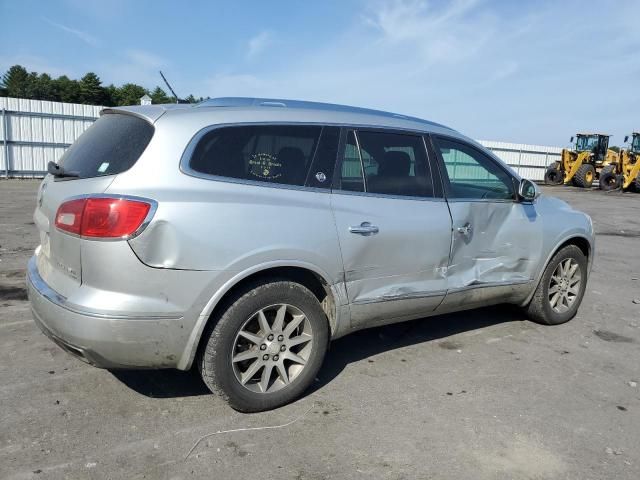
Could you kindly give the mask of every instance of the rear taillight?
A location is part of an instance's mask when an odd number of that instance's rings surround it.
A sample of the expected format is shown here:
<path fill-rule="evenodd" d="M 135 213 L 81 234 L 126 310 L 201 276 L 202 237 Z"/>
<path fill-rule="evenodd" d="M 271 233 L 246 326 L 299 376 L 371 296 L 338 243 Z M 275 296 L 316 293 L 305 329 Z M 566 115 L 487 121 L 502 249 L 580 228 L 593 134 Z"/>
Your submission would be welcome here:
<path fill-rule="evenodd" d="M 151 208 L 151 203 L 141 200 L 135 200 L 119 198 L 101 197 L 88 197 L 90 198 L 75 199 L 62 203 L 56 212 L 55 226 L 60 230 L 84 237 L 97 238 L 116 238 L 130 236 L 138 230 L 147 217 Z"/>

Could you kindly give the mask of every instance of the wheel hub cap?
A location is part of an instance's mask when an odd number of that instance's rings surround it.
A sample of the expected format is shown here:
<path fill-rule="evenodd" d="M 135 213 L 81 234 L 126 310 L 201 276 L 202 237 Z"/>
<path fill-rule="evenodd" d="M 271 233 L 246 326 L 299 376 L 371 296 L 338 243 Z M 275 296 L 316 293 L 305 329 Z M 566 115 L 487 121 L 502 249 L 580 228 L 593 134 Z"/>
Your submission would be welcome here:
<path fill-rule="evenodd" d="M 236 335 L 231 358 L 231 365 L 237 380 L 244 387 L 256 393 L 271 393 L 287 386 L 303 371 L 310 356 L 313 345 L 313 332 L 310 322 L 302 311 L 294 306 L 286 304 L 278 304 L 261 309 L 246 320 Z"/>
<path fill-rule="evenodd" d="M 548 289 L 548 300 L 552 310 L 558 313 L 563 313 L 567 311 L 572 307 L 580 292 L 581 282 L 581 272 L 580 267 L 576 260 L 572 258 L 568 258 L 561 261 L 554 271 L 551 277 Z"/>

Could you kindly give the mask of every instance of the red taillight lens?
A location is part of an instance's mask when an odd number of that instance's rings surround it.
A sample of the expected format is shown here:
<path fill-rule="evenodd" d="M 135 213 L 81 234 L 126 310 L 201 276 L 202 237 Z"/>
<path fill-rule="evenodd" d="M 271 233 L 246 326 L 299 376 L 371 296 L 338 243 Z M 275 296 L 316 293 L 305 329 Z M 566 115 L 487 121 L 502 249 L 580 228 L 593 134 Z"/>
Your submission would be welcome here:
<path fill-rule="evenodd" d="M 143 201 L 115 198 L 101 198 L 100 197 L 73 200 L 63 203 L 59 208 L 56 214 L 55 224 L 58 229 L 86 237 L 99 238 L 114 238 L 123 237 L 133 234 L 142 225 L 150 210 L 151 204 Z"/>

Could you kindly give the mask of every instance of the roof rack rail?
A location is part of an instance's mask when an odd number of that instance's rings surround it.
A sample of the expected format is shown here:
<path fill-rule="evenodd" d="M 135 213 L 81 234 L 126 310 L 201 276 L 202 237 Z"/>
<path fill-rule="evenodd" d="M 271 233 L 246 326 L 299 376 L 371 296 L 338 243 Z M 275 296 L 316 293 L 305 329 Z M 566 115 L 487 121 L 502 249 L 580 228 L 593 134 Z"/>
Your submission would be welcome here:
<path fill-rule="evenodd" d="M 201 107 L 268 107 L 319 110 L 326 111 L 367 114 L 390 118 L 396 118 L 426 124 L 437 126 L 449 129 L 449 127 L 433 122 L 415 117 L 395 113 L 372 109 L 336 104 L 318 102 L 295 100 L 263 98 L 239 97 L 220 97 L 205 100 L 195 105 L 196 108 Z"/>

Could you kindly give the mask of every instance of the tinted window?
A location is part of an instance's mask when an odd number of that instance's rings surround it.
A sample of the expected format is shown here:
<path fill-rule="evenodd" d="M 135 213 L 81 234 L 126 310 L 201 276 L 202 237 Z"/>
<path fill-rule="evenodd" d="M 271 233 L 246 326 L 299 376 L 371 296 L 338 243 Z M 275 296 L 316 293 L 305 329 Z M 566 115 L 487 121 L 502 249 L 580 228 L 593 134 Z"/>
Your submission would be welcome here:
<path fill-rule="evenodd" d="M 436 142 L 444 162 L 450 186 L 449 195 L 453 198 L 493 199 L 514 199 L 514 188 L 512 178 L 493 160 L 476 149 L 461 143 L 440 138 Z"/>
<path fill-rule="evenodd" d="M 68 171 L 78 173 L 79 178 L 85 178 L 117 174 L 125 171 L 132 167 L 150 142 L 154 132 L 154 127 L 149 123 L 141 118 L 125 114 L 105 114 L 80 136 L 72 146 L 68 148 L 58 163 Z"/>
<path fill-rule="evenodd" d="M 343 189 L 362 191 L 362 170 L 364 172 L 366 192 L 382 194 L 406 196 L 432 196 L 432 182 L 423 141 L 421 137 L 407 134 L 364 131 L 358 131 L 356 140 L 352 132 L 348 136 L 345 148 L 344 160 L 342 165 Z M 349 188 L 344 188 L 346 179 Z"/>
<path fill-rule="evenodd" d="M 190 167 L 197 172 L 212 175 L 281 184 L 304 185 L 310 165 L 316 149 L 322 128 L 318 126 L 297 126 L 265 125 L 263 126 L 250 126 L 228 127 L 213 129 L 202 137 L 195 148 L 190 161 Z"/>
<path fill-rule="evenodd" d="M 306 184 L 308 186 L 319 188 L 330 188 L 337 157 L 340 131 L 339 127 L 323 127 L 319 143 L 314 158 L 312 166 L 309 172 Z"/>
<path fill-rule="evenodd" d="M 364 181 L 363 177 L 362 164 L 359 151 L 354 132 L 350 130 L 347 135 L 341 168 L 341 184 L 340 189 L 350 191 L 364 192 Z"/>

